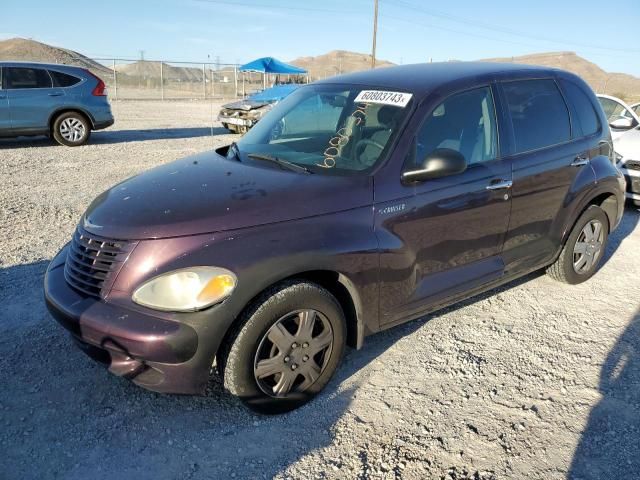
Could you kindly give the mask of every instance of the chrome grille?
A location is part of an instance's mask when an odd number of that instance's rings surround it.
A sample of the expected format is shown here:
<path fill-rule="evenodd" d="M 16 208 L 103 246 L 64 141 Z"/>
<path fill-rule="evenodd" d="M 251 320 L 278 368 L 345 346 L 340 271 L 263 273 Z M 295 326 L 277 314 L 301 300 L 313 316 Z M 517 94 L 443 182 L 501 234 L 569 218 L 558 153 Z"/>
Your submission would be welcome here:
<path fill-rule="evenodd" d="M 64 272 L 66 281 L 74 288 L 90 296 L 101 297 L 108 291 L 121 267 L 135 246 L 137 242 L 124 241 L 108 239 L 91 234 L 78 227 L 69 246 Z"/>
<path fill-rule="evenodd" d="M 227 117 L 246 118 L 249 116 L 249 112 L 251 111 L 239 110 L 223 109 L 221 113 L 222 116 Z"/>

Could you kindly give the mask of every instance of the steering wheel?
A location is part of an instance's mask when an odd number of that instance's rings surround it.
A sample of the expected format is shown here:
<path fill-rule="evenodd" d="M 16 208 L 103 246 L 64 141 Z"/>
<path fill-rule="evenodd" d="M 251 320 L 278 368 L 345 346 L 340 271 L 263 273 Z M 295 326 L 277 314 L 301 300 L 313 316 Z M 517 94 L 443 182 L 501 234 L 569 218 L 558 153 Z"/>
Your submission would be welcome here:
<path fill-rule="evenodd" d="M 380 150 L 381 153 L 384 150 L 385 146 L 373 140 L 369 139 L 360 139 L 355 145 L 354 150 L 356 159 L 360 164 L 365 165 L 365 162 L 361 158 L 361 151 L 364 147 L 368 146 L 372 146 Z"/>

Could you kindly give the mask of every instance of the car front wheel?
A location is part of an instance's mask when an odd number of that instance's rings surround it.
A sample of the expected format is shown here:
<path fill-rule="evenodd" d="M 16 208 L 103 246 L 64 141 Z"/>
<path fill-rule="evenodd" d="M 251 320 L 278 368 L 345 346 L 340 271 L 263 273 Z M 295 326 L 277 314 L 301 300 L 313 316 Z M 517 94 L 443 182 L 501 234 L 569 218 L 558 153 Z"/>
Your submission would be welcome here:
<path fill-rule="evenodd" d="M 85 144 L 89 139 L 91 132 L 91 125 L 84 115 L 76 112 L 67 112 L 57 117 L 53 125 L 53 138 L 60 144 L 66 146 L 79 146 Z"/>
<path fill-rule="evenodd" d="M 267 414 L 284 413 L 305 404 L 324 388 L 338 367 L 345 348 L 346 336 L 345 316 L 340 305 L 333 295 L 319 285 L 304 281 L 283 283 L 264 293 L 243 315 L 236 332 L 223 349 L 219 359 L 225 388 L 255 411 Z"/>

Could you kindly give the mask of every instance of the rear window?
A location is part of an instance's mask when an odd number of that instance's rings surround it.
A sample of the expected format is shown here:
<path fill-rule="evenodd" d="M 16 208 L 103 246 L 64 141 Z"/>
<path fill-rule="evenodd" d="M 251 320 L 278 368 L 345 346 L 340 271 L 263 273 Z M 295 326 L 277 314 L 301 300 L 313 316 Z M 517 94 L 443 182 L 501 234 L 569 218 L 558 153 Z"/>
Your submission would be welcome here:
<path fill-rule="evenodd" d="M 81 79 L 72 75 L 66 74 L 61 72 L 50 70 L 49 72 L 52 78 L 54 86 L 59 87 L 69 87 L 75 85 L 81 81 Z"/>
<path fill-rule="evenodd" d="M 517 153 L 534 150 L 565 142 L 570 139 L 570 123 L 569 114 L 563 98 L 554 80 L 528 80 L 503 83 L 504 89 L 513 126 Z"/>
<path fill-rule="evenodd" d="M 14 67 L 7 67 L 5 70 L 7 89 L 21 89 L 44 88 L 51 88 L 52 86 L 51 78 L 46 70 L 34 68 Z"/>
<path fill-rule="evenodd" d="M 575 119 L 574 123 L 579 129 L 584 137 L 596 133 L 600 127 L 600 123 L 592 102 L 582 88 L 570 81 L 566 80 L 561 80 L 562 87 L 569 101 L 572 105 L 575 111 Z"/>

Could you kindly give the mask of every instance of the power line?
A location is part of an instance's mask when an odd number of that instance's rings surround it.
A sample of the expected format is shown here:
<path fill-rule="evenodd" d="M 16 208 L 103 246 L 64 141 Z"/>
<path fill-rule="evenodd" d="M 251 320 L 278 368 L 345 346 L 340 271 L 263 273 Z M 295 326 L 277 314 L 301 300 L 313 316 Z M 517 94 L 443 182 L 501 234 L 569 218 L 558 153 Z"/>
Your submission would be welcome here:
<path fill-rule="evenodd" d="M 237 6 L 253 8 L 266 8 L 276 10 L 306 11 L 313 12 L 321 12 L 335 14 L 339 13 L 340 14 L 346 13 L 361 14 L 361 11 L 351 10 L 337 10 L 318 8 L 313 8 L 296 6 L 280 5 L 258 4 L 238 2 L 227 0 L 195 0 L 200 3 L 234 6 Z"/>
<path fill-rule="evenodd" d="M 536 49 L 540 49 L 540 45 L 513 40 L 507 40 L 486 35 L 479 33 L 470 32 L 428 23 L 418 20 L 414 20 L 388 15 L 381 12 L 380 17 L 407 23 L 421 27 L 426 28 L 440 30 L 467 36 L 484 39 L 505 44 L 525 46 Z M 590 55 L 624 58 L 624 55 L 601 52 L 595 53 L 589 51 Z"/>
<path fill-rule="evenodd" d="M 585 48 L 592 48 L 600 50 L 606 50 L 627 53 L 633 52 L 638 53 L 640 50 L 610 47 L 605 47 L 598 45 L 550 38 L 523 32 L 511 29 L 505 27 L 476 20 L 449 14 L 438 10 L 430 9 L 415 5 L 404 0 L 393 0 L 396 5 L 430 16 L 441 18 L 451 21 L 479 28 L 488 29 L 492 31 L 498 31 L 509 35 L 528 38 L 540 41 L 577 46 Z"/>

